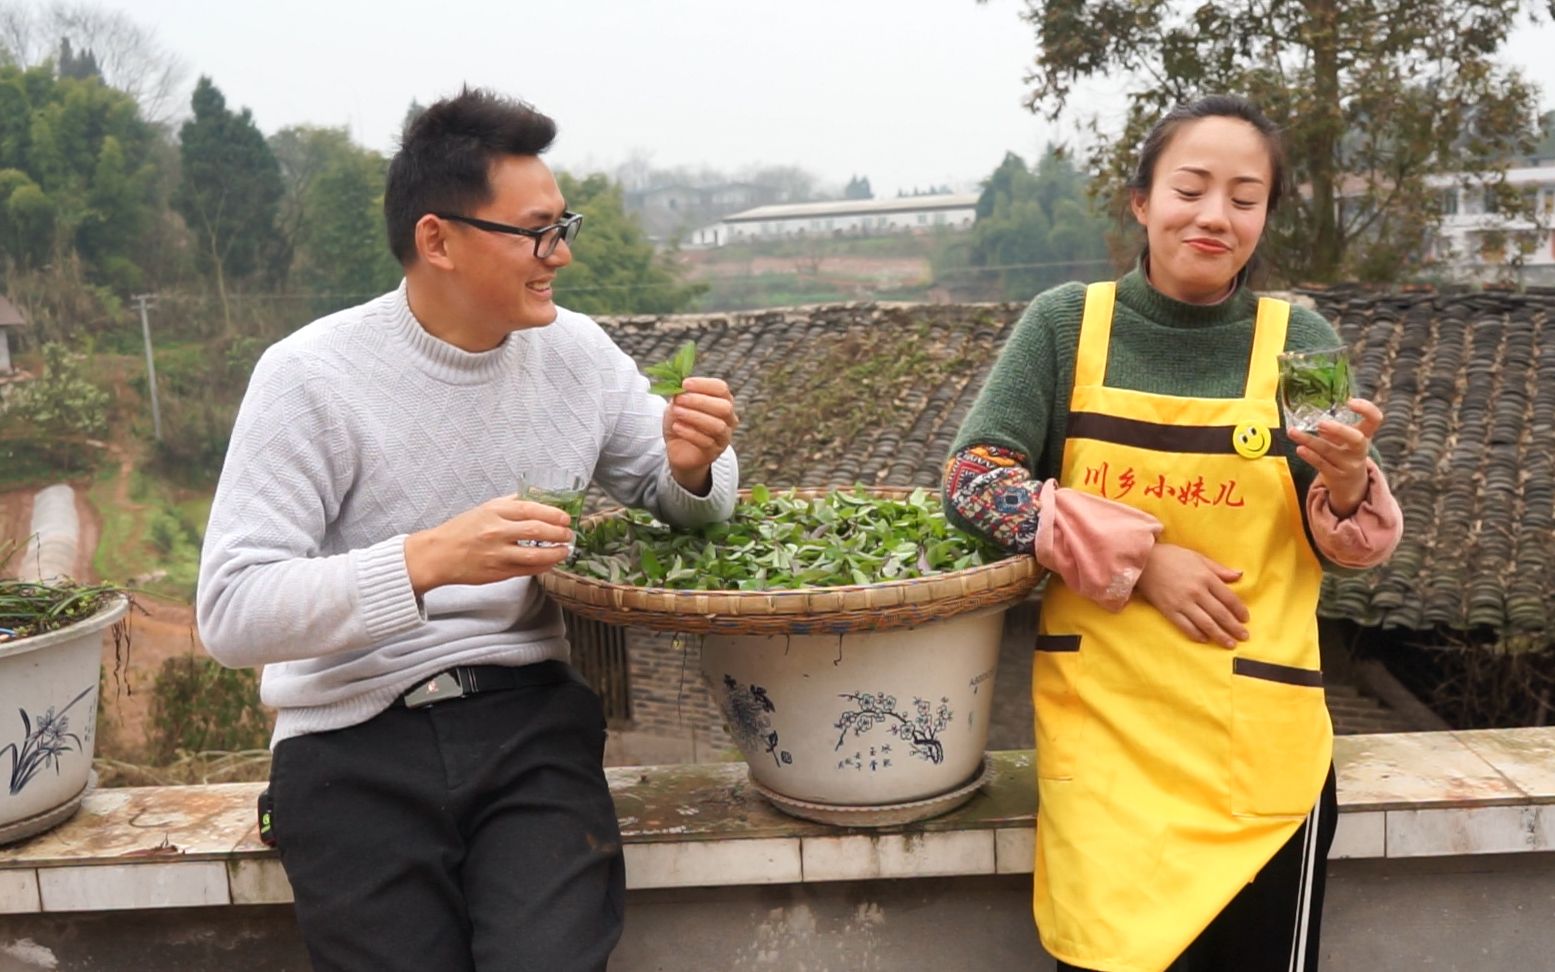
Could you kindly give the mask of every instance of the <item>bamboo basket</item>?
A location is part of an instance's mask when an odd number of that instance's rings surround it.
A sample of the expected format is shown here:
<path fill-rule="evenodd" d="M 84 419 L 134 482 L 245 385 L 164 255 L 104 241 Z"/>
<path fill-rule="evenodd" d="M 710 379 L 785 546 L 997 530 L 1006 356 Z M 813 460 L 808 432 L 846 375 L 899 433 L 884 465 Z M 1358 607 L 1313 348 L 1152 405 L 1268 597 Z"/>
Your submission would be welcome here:
<path fill-rule="evenodd" d="M 578 615 L 613 624 L 684 633 L 769 634 L 829 634 L 900 629 L 946 619 L 984 607 L 1006 604 L 1021 599 L 1035 587 L 1043 573 L 1032 555 L 1014 555 L 993 563 L 924 577 L 867 584 L 766 591 L 711 590 L 680 590 L 617 584 L 575 574 L 561 567 L 538 576 L 543 588 L 562 605 Z M 875 487 L 865 491 L 875 498 L 905 498 L 913 488 Z M 618 508 L 589 515 L 580 522 L 580 528 L 624 512 Z M 798 498 L 816 498 L 832 491 L 833 487 L 794 489 Z M 748 499 L 749 491 L 742 490 L 739 497 Z"/>

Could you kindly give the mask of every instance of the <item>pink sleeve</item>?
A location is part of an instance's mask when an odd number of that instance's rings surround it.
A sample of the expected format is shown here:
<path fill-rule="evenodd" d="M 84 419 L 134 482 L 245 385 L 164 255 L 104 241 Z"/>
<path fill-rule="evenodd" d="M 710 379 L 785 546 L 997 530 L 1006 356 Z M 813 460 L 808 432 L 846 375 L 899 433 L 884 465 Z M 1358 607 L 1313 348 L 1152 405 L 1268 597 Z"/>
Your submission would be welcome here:
<path fill-rule="evenodd" d="M 1339 519 L 1329 506 L 1329 489 L 1320 479 L 1309 488 L 1307 499 L 1308 518 L 1315 545 L 1331 563 L 1350 568 L 1370 568 L 1385 562 L 1393 553 L 1401 539 L 1403 524 L 1402 512 L 1376 462 L 1367 459 L 1368 489 L 1365 499 L 1352 515 Z"/>
<path fill-rule="evenodd" d="M 1041 487 L 1034 555 L 1040 564 L 1060 575 L 1066 585 L 1080 595 L 1115 613 L 1127 603 L 1156 538 L 1164 527 L 1155 517 L 1126 505 L 1077 490 L 1058 488 L 1055 480 L 1049 479 Z"/>

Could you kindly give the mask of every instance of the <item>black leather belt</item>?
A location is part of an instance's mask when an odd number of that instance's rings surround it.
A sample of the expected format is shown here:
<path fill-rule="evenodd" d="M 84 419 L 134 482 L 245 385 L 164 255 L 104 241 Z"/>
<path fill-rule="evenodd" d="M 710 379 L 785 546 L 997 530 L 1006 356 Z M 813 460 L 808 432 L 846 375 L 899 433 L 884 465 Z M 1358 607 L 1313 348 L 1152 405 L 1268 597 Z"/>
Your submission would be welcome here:
<path fill-rule="evenodd" d="M 565 681 L 570 677 L 569 667 L 563 662 L 554 659 L 521 666 L 479 665 L 450 668 L 417 685 L 396 698 L 394 706 L 414 709 L 479 693 L 555 683 Z"/>

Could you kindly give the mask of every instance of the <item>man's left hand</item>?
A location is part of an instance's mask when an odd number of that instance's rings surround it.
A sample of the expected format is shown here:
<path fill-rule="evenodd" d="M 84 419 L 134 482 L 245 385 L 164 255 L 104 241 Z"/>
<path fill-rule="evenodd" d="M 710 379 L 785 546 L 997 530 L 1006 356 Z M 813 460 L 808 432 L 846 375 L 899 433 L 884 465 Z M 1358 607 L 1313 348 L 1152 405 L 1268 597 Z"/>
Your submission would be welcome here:
<path fill-rule="evenodd" d="M 705 496 L 711 488 L 711 465 L 728 446 L 739 421 L 732 394 L 724 380 L 691 376 L 682 383 L 683 391 L 672 398 L 664 413 L 663 428 L 667 458 L 673 476 L 688 492 Z"/>

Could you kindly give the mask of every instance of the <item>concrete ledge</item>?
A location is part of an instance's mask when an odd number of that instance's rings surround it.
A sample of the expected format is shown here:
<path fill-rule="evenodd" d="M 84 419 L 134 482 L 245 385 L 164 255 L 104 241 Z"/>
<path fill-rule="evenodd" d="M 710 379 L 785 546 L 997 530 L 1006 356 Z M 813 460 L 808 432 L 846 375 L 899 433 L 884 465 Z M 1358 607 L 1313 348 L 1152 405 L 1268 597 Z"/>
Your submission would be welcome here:
<path fill-rule="evenodd" d="M 985 790 L 958 811 L 919 824 L 879 831 L 842 829 L 794 819 L 776 810 L 747 786 L 744 764 L 635 767 L 607 770 L 626 842 L 628 885 L 633 890 L 801 884 L 929 877 L 969 877 L 1028 874 L 1032 869 L 1035 789 L 1030 751 L 990 753 L 993 771 Z M 89 796 L 77 817 L 54 831 L 0 851 L 0 915 L 287 904 L 292 894 L 277 856 L 258 842 L 254 808 L 261 784 L 103 790 Z M 1341 737 L 1335 744 L 1341 814 L 1332 860 L 1375 860 L 1555 852 L 1555 728 Z"/>

